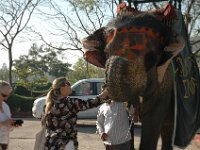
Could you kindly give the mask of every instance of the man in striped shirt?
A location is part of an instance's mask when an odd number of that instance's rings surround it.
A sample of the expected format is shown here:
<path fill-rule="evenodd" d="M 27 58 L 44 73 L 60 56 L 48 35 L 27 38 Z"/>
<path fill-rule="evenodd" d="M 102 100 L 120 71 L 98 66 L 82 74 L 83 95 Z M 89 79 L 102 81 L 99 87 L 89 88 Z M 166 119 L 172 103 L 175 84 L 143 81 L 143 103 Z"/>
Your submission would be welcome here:
<path fill-rule="evenodd" d="M 102 140 L 103 140 L 105 147 L 106 150 L 131 150 L 131 135 L 129 129 L 129 122 L 128 115 L 125 104 L 122 102 L 116 102 L 111 100 L 110 103 L 105 103 L 101 105 L 97 116 L 97 121 L 96 123 L 97 131 L 100 135 Z"/>

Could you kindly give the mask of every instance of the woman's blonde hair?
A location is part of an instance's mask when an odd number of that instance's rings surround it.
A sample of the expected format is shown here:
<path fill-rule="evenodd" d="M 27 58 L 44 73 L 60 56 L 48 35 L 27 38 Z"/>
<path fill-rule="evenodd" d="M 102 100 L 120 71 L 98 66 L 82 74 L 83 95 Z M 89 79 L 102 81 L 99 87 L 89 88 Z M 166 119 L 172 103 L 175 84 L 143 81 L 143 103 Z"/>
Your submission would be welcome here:
<path fill-rule="evenodd" d="M 11 89 L 12 89 L 11 85 L 6 81 L 2 80 L 0 80 L 0 90 L 6 87 L 10 88 Z"/>
<path fill-rule="evenodd" d="M 69 83 L 65 77 L 60 77 L 58 78 L 57 78 L 53 81 L 52 86 L 50 90 L 47 95 L 46 101 L 45 114 L 47 114 L 50 110 L 52 106 L 54 103 L 55 102 L 58 100 L 58 97 L 60 93 L 60 88 L 66 84 L 67 83 Z"/>

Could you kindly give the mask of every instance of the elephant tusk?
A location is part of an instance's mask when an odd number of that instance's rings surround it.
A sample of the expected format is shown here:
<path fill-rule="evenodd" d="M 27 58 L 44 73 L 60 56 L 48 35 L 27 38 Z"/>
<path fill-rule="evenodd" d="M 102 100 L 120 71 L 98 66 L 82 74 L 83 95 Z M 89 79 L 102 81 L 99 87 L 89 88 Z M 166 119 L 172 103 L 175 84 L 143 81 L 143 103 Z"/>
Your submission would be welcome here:
<path fill-rule="evenodd" d="M 139 103 L 142 104 L 143 102 L 143 96 L 139 96 Z"/>

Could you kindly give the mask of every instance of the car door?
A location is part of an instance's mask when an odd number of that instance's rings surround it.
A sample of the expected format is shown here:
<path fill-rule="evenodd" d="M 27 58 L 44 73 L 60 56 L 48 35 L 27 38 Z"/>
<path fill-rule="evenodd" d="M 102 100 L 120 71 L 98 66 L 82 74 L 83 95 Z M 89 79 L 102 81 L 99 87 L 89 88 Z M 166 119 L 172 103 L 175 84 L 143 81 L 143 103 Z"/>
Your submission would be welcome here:
<path fill-rule="evenodd" d="M 102 86 L 103 82 L 94 82 L 84 81 L 86 82 L 81 82 L 80 84 L 75 87 L 73 87 L 73 92 L 72 96 L 69 97 L 75 97 L 81 99 L 86 100 L 94 98 L 99 94 L 101 90 L 101 84 Z M 78 114 L 78 118 L 96 118 L 97 116 L 97 114 L 99 107 L 94 107 L 96 108 L 92 108 L 84 111 L 80 111 Z"/>

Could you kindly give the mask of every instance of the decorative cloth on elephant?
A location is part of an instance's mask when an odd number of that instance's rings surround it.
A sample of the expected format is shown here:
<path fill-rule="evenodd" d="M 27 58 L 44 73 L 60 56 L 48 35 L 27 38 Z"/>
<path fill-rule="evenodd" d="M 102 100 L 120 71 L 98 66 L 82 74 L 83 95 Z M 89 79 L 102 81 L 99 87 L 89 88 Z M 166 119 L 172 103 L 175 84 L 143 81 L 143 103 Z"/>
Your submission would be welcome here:
<path fill-rule="evenodd" d="M 178 56 L 173 59 L 173 63 L 175 78 L 175 84 L 176 88 L 175 91 L 177 106 L 176 127 L 174 140 L 174 144 L 180 146 L 181 148 L 185 148 L 190 142 L 199 128 L 200 128 L 200 80 L 199 69 L 195 58 L 191 50 L 191 46 L 190 45 L 188 36 L 183 17 L 181 11 L 176 11 L 178 18 L 180 21 L 175 23 L 173 27 L 173 28 L 176 32 L 184 37 L 185 42 L 185 46 L 183 50 L 178 55 Z"/>
<path fill-rule="evenodd" d="M 150 13 L 157 16 L 158 19 L 166 24 L 170 23 L 171 21 L 177 18 L 176 13 L 174 8 L 171 4 L 167 2 L 165 6 L 165 7 L 158 9 L 150 11 L 148 11 L 148 14 L 149 12 Z M 137 15 L 143 13 L 147 13 L 147 12 L 147 11 L 140 11 L 136 9 L 132 8 L 134 7 L 127 6 L 125 2 L 120 3 L 117 7 L 117 10 L 116 11 L 117 15 L 122 15 L 126 14 L 133 15 Z"/>

